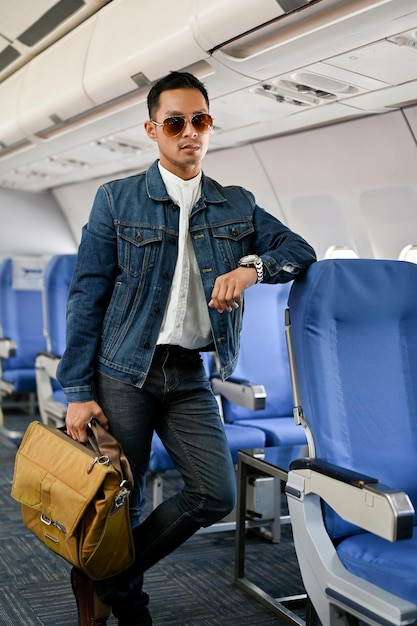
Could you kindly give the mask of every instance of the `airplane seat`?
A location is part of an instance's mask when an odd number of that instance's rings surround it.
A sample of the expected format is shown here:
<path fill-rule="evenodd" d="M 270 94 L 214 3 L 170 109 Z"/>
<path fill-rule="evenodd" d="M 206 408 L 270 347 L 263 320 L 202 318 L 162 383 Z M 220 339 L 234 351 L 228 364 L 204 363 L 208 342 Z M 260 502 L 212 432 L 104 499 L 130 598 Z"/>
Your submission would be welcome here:
<path fill-rule="evenodd" d="M 291 385 L 285 336 L 285 311 L 291 283 L 285 284 L 256 284 L 245 291 L 243 326 L 241 336 L 240 350 L 236 368 L 231 378 L 223 383 L 219 380 L 213 380 L 214 389 L 223 396 L 234 381 L 246 380 L 261 383 L 266 393 L 264 408 L 242 406 L 238 404 L 231 395 L 222 398 L 225 422 L 246 427 L 255 427 L 264 431 L 266 439 L 266 446 L 306 444 L 305 431 L 294 422 Z"/>
<path fill-rule="evenodd" d="M 37 385 L 40 411 L 42 421 L 47 424 L 59 427 L 63 424 L 65 418 L 67 403 L 63 389 L 56 379 L 56 371 L 59 360 L 65 350 L 66 336 L 66 311 L 68 294 L 76 262 L 76 254 L 55 255 L 51 258 L 45 270 L 43 289 L 43 315 L 44 331 L 46 339 L 46 351 L 39 353 L 36 360 Z"/>
<path fill-rule="evenodd" d="M 36 410 L 36 387 L 35 364 L 36 354 L 41 350 L 45 349 L 45 339 L 43 335 L 42 318 L 42 305 L 40 284 L 45 260 L 39 257 L 15 257 L 3 259 L 0 265 L 0 393 L 1 403 L 4 409 L 4 398 L 13 394 L 22 394 L 22 400 L 13 400 L 13 406 L 25 407 L 28 413 L 33 416 Z M 2 407 L 0 405 L 0 430 L 7 439 L 20 439 L 23 433 L 19 431 L 12 431 L 5 428 Z"/>
<path fill-rule="evenodd" d="M 307 432 L 309 456 L 291 463 L 286 489 L 296 551 L 305 588 L 323 626 L 361 623 L 387 625 L 413 624 L 417 618 L 417 538 L 414 510 L 417 502 L 417 265 L 402 261 L 353 259 L 349 260 L 323 260 L 312 265 L 292 287 L 287 316 L 287 335 L 296 411 Z"/>

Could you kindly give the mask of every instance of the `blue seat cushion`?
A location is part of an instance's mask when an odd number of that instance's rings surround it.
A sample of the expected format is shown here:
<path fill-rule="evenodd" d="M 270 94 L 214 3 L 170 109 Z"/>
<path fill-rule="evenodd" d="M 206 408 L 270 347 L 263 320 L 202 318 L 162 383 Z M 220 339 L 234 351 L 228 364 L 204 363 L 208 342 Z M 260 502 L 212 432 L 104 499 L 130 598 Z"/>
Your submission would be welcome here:
<path fill-rule="evenodd" d="M 250 427 L 246 425 L 242 426 L 231 424 L 224 424 L 225 431 L 232 457 L 233 463 L 237 464 L 238 451 L 243 449 L 258 448 L 263 448 L 266 444 L 266 440 L 265 433 L 260 429 L 256 427 Z"/>
<path fill-rule="evenodd" d="M 413 603 L 417 603 L 417 537 L 415 532 L 411 539 L 390 542 L 384 539 L 368 533 L 364 533 L 353 535 L 341 541 L 337 548 L 337 552 L 341 561 L 348 571 L 400 597 Z"/>
<path fill-rule="evenodd" d="M 3 372 L 3 379 L 8 383 L 12 384 L 15 392 L 24 392 L 24 393 L 36 391 L 36 375 L 34 369 L 22 368 L 23 369 L 7 370 Z"/>
<path fill-rule="evenodd" d="M 156 433 L 154 433 L 152 441 L 150 460 L 150 464 L 149 467 L 151 471 L 155 473 L 164 472 L 175 468 L 174 464 L 170 456 Z"/>
<path fill-rule="evenodd" d="M 304 430 L 302 427 L 295 424 L 293 417 L 277 417 L 275 418 L 258 418 L 238 420 L 232 424 L 236 426 L 257 428 L 264 432 L 265 436 L 265 446 L 293 445 L 304 444 L 307 442 Z"/>
<path fill-rule="evenodd" d="M 67 402 L 65 394 L 62 388 L 57 388 L 59 389 L 54 389 L 53 394 L 53 398 L 55 401 L 67 406 Z"/>
<path fill-rule="evenodd" d="M 251 428 L 246 426 L 239 426 L 228 424 L 224 424 L 225 432 L 228 442 L 233 462 L 236 465 L 238 453 L 239 449 L 262 448 L 265 446 L 265 435 L 263 431 L 257 428 Z M 174 464 L 159 437 L 155 433 L 153 437 L 151 450 L 150 463 L 150 470 L 155 473 L 167 471 L 175 468 Z"/>

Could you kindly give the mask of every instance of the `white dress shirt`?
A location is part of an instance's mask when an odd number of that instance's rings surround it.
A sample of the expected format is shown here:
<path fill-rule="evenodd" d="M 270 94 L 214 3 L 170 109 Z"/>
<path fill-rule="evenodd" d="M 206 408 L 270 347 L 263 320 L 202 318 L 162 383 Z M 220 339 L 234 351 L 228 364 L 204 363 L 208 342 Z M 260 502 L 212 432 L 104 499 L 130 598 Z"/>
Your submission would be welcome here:
<path fill-rule="evenodd" d="M 191 211 L 201 194 L 201 172 L 191 180 L 183 180 L 170 172 L 159 164 L 159 170 L 170 197 L 180 208 L 178 248 L 178 255 L 171 288 L 157 343 L 178 345 L 190 349 L 197 349 L 208 345 L 212 340 L 211 328 L 207 304 L 197 263 L 189 232 L 189 218 Z"/>

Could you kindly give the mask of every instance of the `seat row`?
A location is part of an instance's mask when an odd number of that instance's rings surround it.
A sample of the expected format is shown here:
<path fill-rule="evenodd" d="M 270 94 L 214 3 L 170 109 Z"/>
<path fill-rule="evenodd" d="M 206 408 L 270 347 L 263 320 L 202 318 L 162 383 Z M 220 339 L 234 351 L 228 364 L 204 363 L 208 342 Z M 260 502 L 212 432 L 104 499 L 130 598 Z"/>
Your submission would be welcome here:
<path fill-rule="evenodd" d="M 216 372 L 216 357 L 211 353 L 202 353 L 203 361 L 215 392 L 224 421 L 225 432 L 234 464 L 237 464 L 238 451 L 242 449 L 305 443 L 304 429 L 295 424 L 292 414 L 292 395 L 285 338 L 284 315 L 290 285 L 254 285 L 245 295 L 245 311 L 240 354 L 235 373 L 231 380 L 221 381 Z M 67 298 L 75 266 L 76 255 L 58 255 L 51 258 L 43 270 L 41 285 L 36 289 L 16 289 L 12 279 L 14 259 L 5 259 L 0 266 L 0 303 L 2 330 L 1 346 L 13 340 L 16 357 L 3 360 L 2 380 L 7 382 L 7 393 L 27 392 L 36 395 L 42 422 L 58 427 L 63 425 L 66 413 L 66 400 L 62 389 L 56 379 L 56 368 L 65 349 L 65 327 Z M 167 471 L 174 469 L 174 463 L 155 432 L 152 444 L 149 470 L 153 485 L 153 506 L 163 500 L 164 476 Z M 20 438 L 22 432 L 8 433 L 2 424 L 3 434 Z"/>

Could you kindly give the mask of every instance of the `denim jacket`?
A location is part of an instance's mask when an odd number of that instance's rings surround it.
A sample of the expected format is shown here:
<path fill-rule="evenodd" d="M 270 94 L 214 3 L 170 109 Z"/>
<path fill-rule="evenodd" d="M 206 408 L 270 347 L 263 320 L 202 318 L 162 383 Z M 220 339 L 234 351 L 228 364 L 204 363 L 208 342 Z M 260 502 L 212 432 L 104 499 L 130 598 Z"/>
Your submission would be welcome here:
<path fill-rule="evenodd" d="M 58 367 L 58 378 L 64 389 L 68 401 L 85 401 L 93 398 L 92 383 L 96 369 L 109 376 L 142 387 L 151 363 L 169 294 L 177 257 L 179 221 L 179 207 L 169 198 L 156 161 L 147 172 L 105 184 L 98 189 L 88 222 L 83 231 L 67 306 L 67 347 Z M 316 260 L 314 251 L 307 242 L 257 205 L 252 194 L 241 187 L 224 187 L 202 174 L 202 195 L 191 211 L 189 228 L 207 302 L 209 302 L 216 277 L 237 268 L 240 257 L 253 253 L 261 256 L 264 264 L 264 281 L 268 283 L 288 282 L 300 271 Z M 243 307 L 221 314 L 209 307 L 213 341 L 219 359 L 221 377 L 226 378 L 233 372 L 238 355 Z M 295 268 L 294 274 L 283 270 L 289 264 Z"/>

